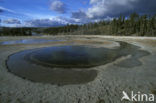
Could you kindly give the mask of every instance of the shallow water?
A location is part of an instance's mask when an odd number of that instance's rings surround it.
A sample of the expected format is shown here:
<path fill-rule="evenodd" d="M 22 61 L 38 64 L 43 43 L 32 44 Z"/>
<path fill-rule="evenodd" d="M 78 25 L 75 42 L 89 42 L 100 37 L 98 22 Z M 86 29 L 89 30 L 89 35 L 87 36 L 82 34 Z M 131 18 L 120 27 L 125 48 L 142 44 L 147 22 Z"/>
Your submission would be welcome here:
<path fill-rule="evenodd" d="M 37 82 L 48 83 L 64 85 L 69 84 L 77 84 L 86 83 L 92 81 L 96 78 L 97 74 L 97 71 L 91 68 L 97 66 L 106 64 L 114 61 L 119 58 L 123 56 L 131 55 L 131 58 L 128 59 L 124 61 L 124 64 L 120 63 L 116 65 L 118 66 L 125 67 L 127 68 L 141 65 L 142 63 L 137 59 L 150 54 L 146 51 L 140 50 L 139 47 L 123 42 L 118 42 L 120 43 L 120 47 L 113 49 L 103 48 L 105 47 L 98 48 L 90 46 L 84 45 L 75 45 L 57 46 L 41 48 L 37 49 L 27 50 L 11 55 L 8 59 L 7 64 L 9 71 L 21 77 Z"/>
<path fill-rule="evenodd" d="M 24 39 L 20 40 L 16 40 L 8 41 L 0 42 L 0 45 L 7 45 L 20 44 L 30 44 L 43 43 L 49 42 L 62 41 L 60 40 L 55 40 L 41 39 Z"/>

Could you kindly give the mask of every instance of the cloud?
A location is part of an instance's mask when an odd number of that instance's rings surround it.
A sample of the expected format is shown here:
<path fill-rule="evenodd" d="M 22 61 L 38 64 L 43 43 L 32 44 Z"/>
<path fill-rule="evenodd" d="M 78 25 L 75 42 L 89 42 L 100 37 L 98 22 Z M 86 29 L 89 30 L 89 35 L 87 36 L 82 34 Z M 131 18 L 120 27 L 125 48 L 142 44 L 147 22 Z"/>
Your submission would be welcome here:
<path fill-rule="evenodd" d="M 14 11 L 0 6 L 0 12 L 4 12 L 15 13 Z"/>
<path fill-rule="evenodd" d="M 139 13 L 140 14 L 152 14 L 156 13 L 156 8 L 155 3 L 156 5 L 156 0 L 90 0 L 90 3 L 91 7 L 90 7 L 85 11 L 79 11 L 72 13 L 72 18 L 77 18 L 86 20 L 87 19 L 90 19 L 91 21 L 108 18 L 108 17 L 112 18 L 113 17 L 117 17 L 122 14 L 122 15 L 127 16 L 132 13 L 135 12 Z M 87 18 L 85 19 L 83 18 Z"/>
<path fill-rule="evenodd" d="M 35 20 L 26 21 L 26 25 L 28 26 L 35 27 L 49 27 L 56 26 L 60 26 L 65 25 L 63 23 L 49 19 L 33 19 Z"/>
<path fill-rule="evenodd" d="M 81 18 L 87 18 L 87 16 L 85 12 L 81 10 L 74 12 L 72 12 L 72 18 L 80 19 Z"/>
<path fill-rule="evenodd" d="M 52 27 L 63 26 L 69 24 L 79 24 L 80 22 L 78 20 L 70 18 L 60 17 L 53 17 L 55 18 L 43 19 L 37 19 L 26 21 L 25 22 L 25 26 L 27 26 L 30 27 L 28 26 L 33 27 Z"/>
<path fill-rule="evenodd" d="M 56 0 L 52 2 L 50 8 L 50 9 L 59 13 L 66 13 L 66 9 L 67 9 L 64 3 L 58 0 Z"/>
<path fill-rule="evenodd" d="M 28 21 L 26 21 L 26 25 L 28 26 L 37 27 L 49 27 L 62 26 L 67 24 L 67 22 L 60 19 L 52 18 L 50 19 L 36 19 Z"/>
<path fill-rule="evenodd" d="M 71 18 L 75 18 L 73 19 L 77 20 L 77 22 L 83 23 L 81 24 L 87 23 L 91 21 L 88 17 L 85 11 L 81 10 L 78 11 L 74 12 L 72 12 L 72 14 Z"/>
<path fill-rule="evenodd" d="M 8 20 L 3 20 L 3 23 L 8 24 L 21 24 L 21 21 L 17 19 L 6 19 Z"/>
<path fill-rule="evenodd" d="M 92 6 L 92 7 L 88 9 L 87 13 L 88 17 L 93 18 L 102 18 L 108 16 L 115 17 L 120 15 L 121 14 L 126 15 L 126 16 L 133 12 L 142 13 L 142 14 L 145 13 L 153 13 L 155 12 L 156 14 L 156 8 L 155 3 L 156 5 L 156 0 L 91 0 L 90 3 Z"/>

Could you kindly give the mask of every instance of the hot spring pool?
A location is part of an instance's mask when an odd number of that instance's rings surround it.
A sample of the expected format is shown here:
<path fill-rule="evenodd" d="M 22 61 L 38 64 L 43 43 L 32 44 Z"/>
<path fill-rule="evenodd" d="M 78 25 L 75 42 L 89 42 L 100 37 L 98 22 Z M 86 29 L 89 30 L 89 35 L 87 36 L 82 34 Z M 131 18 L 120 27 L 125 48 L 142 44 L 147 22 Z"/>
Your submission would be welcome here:
<path fill-rule="evenodd" d="M 112 49 L 101 47 L 97 47 L 85 45 L 70 45 L 56 46 L 40 48 L 28 50 L 26 50 L 10 55 L 6 63 L 9 71 L 19 76 L 35 82 L 49 83 L 54 84 L 66 85 L 67 84 L 79 84 L 86 83 L 92 81 L 96 78 L 97 74 L 97 70 L 91 67 L 94 67 L 110 63 L 123 56 L 131 55 L 131 59 L 130 57 L 124 64 L 119 64 L 119 66 L 126 67 L 136 66 L 141 65 L 141 62 L 137 59 L 143 56 L 150 54 L 146 51 L 140 50 L 139 47 L 123 42 L 118 42 L 120 43 L 120 47 Z M 129 65 L 129 61 L 134 63 L 132 64 L 134 65 Z"/>

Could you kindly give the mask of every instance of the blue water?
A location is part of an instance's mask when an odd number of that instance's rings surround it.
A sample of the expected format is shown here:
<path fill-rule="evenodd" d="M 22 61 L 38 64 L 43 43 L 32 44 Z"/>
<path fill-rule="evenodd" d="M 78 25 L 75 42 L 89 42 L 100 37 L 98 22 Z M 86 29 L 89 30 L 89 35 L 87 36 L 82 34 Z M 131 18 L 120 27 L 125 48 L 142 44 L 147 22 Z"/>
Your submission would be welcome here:
<path fill-rule="evenodd" d="M 116 53 L 115 52 L 111 52 L 112 50 L 104 48 L 96 48 L 92 47 L 82 46 L 81 45 L 77 46 L 67 45 L 69 46 L 56 46 L 52 47 L 42 48 L 38 50 L 36 50 L 32 52 L 27 53 L 25 57 L 28 61 L 30 61 L 34 63 L 37 63 L 41 65 L 45 65 L 44 64 L 48 66 L 57 67 L 69 68 L 76 67 L 82 68 L 95 66 L 103 64 L 110 62 L 109 59 L 110 58 L 114 59 L 118 57 Z M 112 54 L 113 56 L 113 57 L 111 56 Z"/>

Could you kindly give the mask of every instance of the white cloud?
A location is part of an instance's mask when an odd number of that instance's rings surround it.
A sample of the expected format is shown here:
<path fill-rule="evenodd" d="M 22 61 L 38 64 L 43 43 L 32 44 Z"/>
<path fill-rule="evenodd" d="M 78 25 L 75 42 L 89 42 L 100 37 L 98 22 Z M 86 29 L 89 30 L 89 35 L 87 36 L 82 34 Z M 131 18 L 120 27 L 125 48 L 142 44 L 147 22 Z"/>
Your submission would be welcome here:
<path fill-rule="evenodd" d="M 66 11 L 66 7 L 64 3 L 58 0 L 56 0 L 52 2 L 50 8 L 50 9 L 59 13 L 65 13 Z"/>
<path fill-rule="evenodd" d="M 107 17 L 117 17 L 122 14 L 122 15 L 127 16 L 132 13 L 135 12 L 143 14 L 145 13 L 146 14 L 152 14 L 156 13 L 156 8 L 155 3 L 156 5 L 156 0 L 90 0 L 90 3 L 91 7 L 90 7 L 85 11 L 78 12 L 72 13 L 72 17 L 75 18 L 80 18 L 85 20 L 88 19 L 95 20 L 99 19 L 103 19 Z M 84 14 L 86 16 L 84 17 Z M 81 18 L 82 16 L 83 16 L 83 18 Z M 85 18 L 86 18 L 87 19 L 83 19 Z"/>
<path fill-rule="evenodd" d="M 8 24 L 21 24 L 21 21 L 17 19 L 6 19 L 8 20 L 3 20 L 3 23 Z"/>
<path fill-rule="evenodd" d="M 91 0 L 90 3 L 91 5 L 92 3 L 92 7 L 88 9 L 88 10 L 87 14 L 89 18 L 95 18 L 100 17 L 98 18 L 106 16 L 111 16 L 120 15 L 118 14 L 123 13 L 127 11 L 132 9 L 133 7 L 133 5 L 131 5 L 136 1 L 138 0 L 133 1 L 135 0 Z M 132 1 L 133 3 L 131 3 Z"/>
<path fill-rule="evenodd" d="M 61 17 L 53 17 L 55 18 L 41 19 L 37 19 L 26 21 L 25 22 L 25 26 L 38 27 L 50 27 L 61 26 L 69 24 L 78 24 L 78 22 L 74 19 L 65 18 Z"/>

